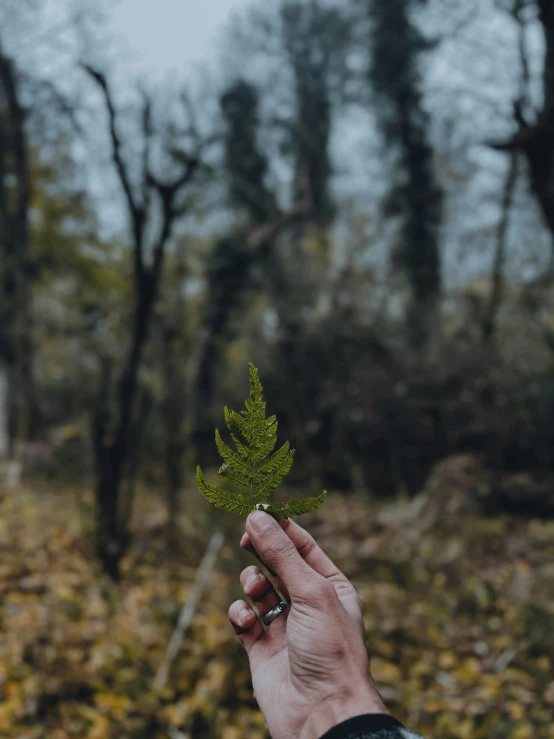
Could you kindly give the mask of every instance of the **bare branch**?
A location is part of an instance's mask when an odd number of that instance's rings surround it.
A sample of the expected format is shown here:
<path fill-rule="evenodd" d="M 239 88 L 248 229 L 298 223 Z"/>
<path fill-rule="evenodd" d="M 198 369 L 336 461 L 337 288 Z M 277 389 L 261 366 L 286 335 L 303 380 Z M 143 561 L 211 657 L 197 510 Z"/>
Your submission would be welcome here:
<path fill-rule="evenodd" d="M 460 18 L 456 19 L 452 27 L 447 31 L 441 34 L 434 40 L 431 41 L 437 44 L 459 38 L 460 35 L 478 19 L 479 15 L 479 6 L 475 5 L 468 9 L 465 15 Z"/>
<path fill-rule="evenodd" d="M 112 149 L 112 156 L 120 182 L 124 191 L 128 206 L 133 231 L 134 245 L 135 267 L 139 280 L 143 280 L 144 272 L 143 237 L 145 214 L 144 207 L 136 202 L 127 165 L 123 158 L 121 142 L 117 129 L 117 114 L 110 89 L 105 75 L 87 64 L 81 63 L 82 67 L 96 83 L 102 92 L 108 114 Z"/>
<path fill-rule="evenodd" d="M 148 179 L 150 168 L 151 141 L 153 133 L 152 108 L 152 102 L 150 97 L 146 91 L 142 90 L 143 103 L 142 112 L 142 117 L 141 122 L 144 141 L 143 150 L 142 175 L 143 203 L 144 212 L 147 214 L 149 210 L 150 200 L 150 189 Z"/>
<path fill-rule="evenodd" d="M 154 253 L 151 271 L 151 277 L 156 285 L 158 278 L 166 246 L 171 235 L 177 214 L 175 207 L 175 201 L 180 192 L 188 185 L 194 175 L 199 163 L 197 159 L 191 158 L 189 161 L 182 174 L 170 183 L 164 183 L 159 180 L 151 173 L 148 174 L 148 180 L 151 186 L 155 188 L 162 202 L 163 218 L 162 223 L 161 232 L 154 248 Z"/>
<path fill-rule="evenodd" d="M 529 58 L 529 51 L 527 47 L 526 30 L 526 25 L 524 14 L 527 6 L 525 0 L 514 0 L 514 5 L 512 11 L 512 15 L 518 27 L 518 48 L 521 72 L 520 79 L 520 87 L 518 97 L 514 103 L 514 116 L 520 128 L 526 128 L 529 124 L 525 117 L 525 112 L 533 109 L 530 98 L 531 72 Z"/>
<path fill-rule="evenodd" d="M 35 109 L 45 101 L 41 97 L 41 93 L 45 92 L 49 95 L 49 100 L 57 109 L 70 123 L 73 129 L 81 137 L 84 133 L 83 129 L 77 117 L 75 107 L 71 100 L 50 80 L 42 78 L 36 79 L 24 73 L 26 87 L 33 91 L 33 104 L 32 108 Z"/>
<path fill-rule="evenodd" d="M 187 92 L 184 89 L 181 93 L 180 98 L 188 118 L 189 126 L 183 133 L 186 135 L 190 135 L 196 143 L 199 146 L 201 139 L 198 126 L 196 112 L 189 96 Z"/>
<path fill-rule="evenodd" d="M 117 130 L 117 115 L 107 80 L 104 74 L 96 70 L 84 63 L 80 66 L 87 72 L 100 88 L 103 94 L 105 103 L 109 117 L 110 131 L 112 146 L 113 159 L 132 214 L 135 214 L 138 209 L 132 189 L 127 166 L 123 159 L 121 151 L 121 142 Z"/>
<path fill-rule="evenodd" d="M 159 691 L 166 685 L 172 663 L 177 655 L 185 634 L 189 627 L 195 614 L 216 562 L 218 553 L 224 543 L 224 536 L 219 531 L 212 535 L 203 559 L 198 569 L 189 600 L 182 608 L 177 625 L 171 636 L 163 661 L 159 668 L 154 681 L 154 688 Z"/>
<path fill-rule="evenodd" d="M 255 250 L 259 249 L 275 239 L 282 231 L 297 222 L 302 220 L 308 216 L 310 211 L 308 206 L 305 202 L 300 202 L 287 211 L 283 213 L 276 219 L 259 227 L 253 229 L 248 236 L 248 245 L 250 249 Z"/>
<path fill-rule="evenodd" d="M 519 153 L 514 150 L 510 158 L 510 162 L 505 182 L 501 206 L 501 217 L 498 225 L 497 236 L 497 242 L 494 259 L 492 275 L 492 289 L 482 326 L 483 341 L 490 341 L 494 336 L 497 315 L 502 301 L 504 290 L 504 270 L 506 258 L 510 217 L 518 175 Z"/>

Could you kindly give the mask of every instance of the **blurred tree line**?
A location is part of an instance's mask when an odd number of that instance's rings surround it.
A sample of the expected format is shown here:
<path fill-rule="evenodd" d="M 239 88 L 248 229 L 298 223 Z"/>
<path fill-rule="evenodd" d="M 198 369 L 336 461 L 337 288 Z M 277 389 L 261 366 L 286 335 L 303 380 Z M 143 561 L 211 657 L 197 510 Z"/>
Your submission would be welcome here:
<path fill-rule="evenodd" d="M 554 10 L 548 0 L 489 0 L 485 3 L 429 0 L 281 0 L 271 5 L 256 3 L 229 25 L 215 84 L 199 93 L 190 86 L 164 93 L 142 84 L 123 92 L 113 61 L 98 63 L 103 24 L 90 33 L 90 10 L 67 18 L 64 32 L 79 40 L 62 58 L 70 84 L 37 63 L 28 46 L 37 47 L 26 14 L 48 3 L 7 3 L 0 17 L 0 456 L 21 461 L 26 474 L 94 483 L 99 557 L 114 577 L 130 538 L 128 523 L 138 479 L 166 490 L 171 538 L 175 538 L 179 513 L 195 503 L 182 493 L 199 458 L 217 464 L 212 430 L 221 423 L 223 405 L 238 406 L 246 393 L 248 360 L 258 364 L 270 406 L 297 452 L 295 483 L 311 490 L 323 485 L 381 495 L 406 495 L 421 489 L 433 464 L 454 453 L 474 453 L 495 473 L 497 509 L 512 505 L 530 511 L 551 511 L 545 480 L 554 480 L 552 420 L 554 409 Z M 506 474 L 529 475 L 528 487 L 508 501 L 501 491 Z M 124 227 L 106 232 L 99 188 L 111 200 Z M 471 72 L 473 59 L 499 78 L 498 88 Z M 493 51 L 497 27 L 505 44 Z M 467 73 L 457 76 L 460 59 L 468 63 Z"/>

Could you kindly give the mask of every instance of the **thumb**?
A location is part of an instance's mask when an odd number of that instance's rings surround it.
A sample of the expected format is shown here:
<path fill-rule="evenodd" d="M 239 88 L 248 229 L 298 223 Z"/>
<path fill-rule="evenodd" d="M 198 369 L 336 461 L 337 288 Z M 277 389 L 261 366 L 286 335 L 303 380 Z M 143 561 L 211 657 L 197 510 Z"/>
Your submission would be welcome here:
<path fill-rule="evenodd" d="M 262 511 L 255 511 L 247 517 L 246 528 L 250 539 L 263 563 L 281 578 L 292 599 L 301 598 L 310 584 L 314 584 L 318 577 L 317 573 L 303 560 L 294 544 L 272 516 Z"/>

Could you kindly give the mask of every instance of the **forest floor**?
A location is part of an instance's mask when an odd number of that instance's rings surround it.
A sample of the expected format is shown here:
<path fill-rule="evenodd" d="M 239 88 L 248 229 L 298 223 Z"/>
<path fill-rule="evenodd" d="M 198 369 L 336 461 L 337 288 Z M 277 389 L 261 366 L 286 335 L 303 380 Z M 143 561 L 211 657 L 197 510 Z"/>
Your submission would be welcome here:
<path fill-rule="evenodd" d="M 93 554 L 92 496 L 82 492 L 41 493 L 25 489 L 0 500 L 0 736 L 22 739 L 139 739 L 262 739 L 267 736 L 264 721 L 253 700 L 246 658 L 227 621 L 227 606 L 241 594 L 237 575 L 251 559 L 237 546 L 244 522 L 210 508 L 192 488 L 182 502 L 193 514 L 182 520 L 182 544 L 177 553 L 168 556 L 163 503 L 155 494 L 143 494 L 137 499 L 134 521 L 135 541 L 124 562 L 122 582 L 114 584 L 102 575 Z M 331 494 L 322 509 L 302 521 L 358 588 L 364 602 L 373 673 L 391 713 L 429 739 L 554 739 L 554 522 L 509 517 L 481 518 L 471 512 L 428 516 L 430 500 L 425 494 L 408 503 L 385 506 Z M 205 595 L 171 671 L 168 687 L 156 692 L 153 681 L 181 606 L 186 600 L 207 541 L 217 526 L 227 537 Z"/>

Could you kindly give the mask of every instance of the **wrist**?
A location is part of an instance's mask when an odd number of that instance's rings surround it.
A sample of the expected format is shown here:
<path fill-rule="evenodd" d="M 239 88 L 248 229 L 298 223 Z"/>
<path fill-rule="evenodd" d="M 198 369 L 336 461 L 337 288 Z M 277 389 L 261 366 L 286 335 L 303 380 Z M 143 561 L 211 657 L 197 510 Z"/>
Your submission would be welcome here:
<path fill-rule="evenodd" d="M 303 726 L 298 739 L 318 739 L 336 725 L 351 718 L 365 714 L 386 714 L 387 711 L 375 688 L 371 688 L 367 690 L 354 692 L 353 690 L 342 691 L 319 702 L 314 708 Z"/>

